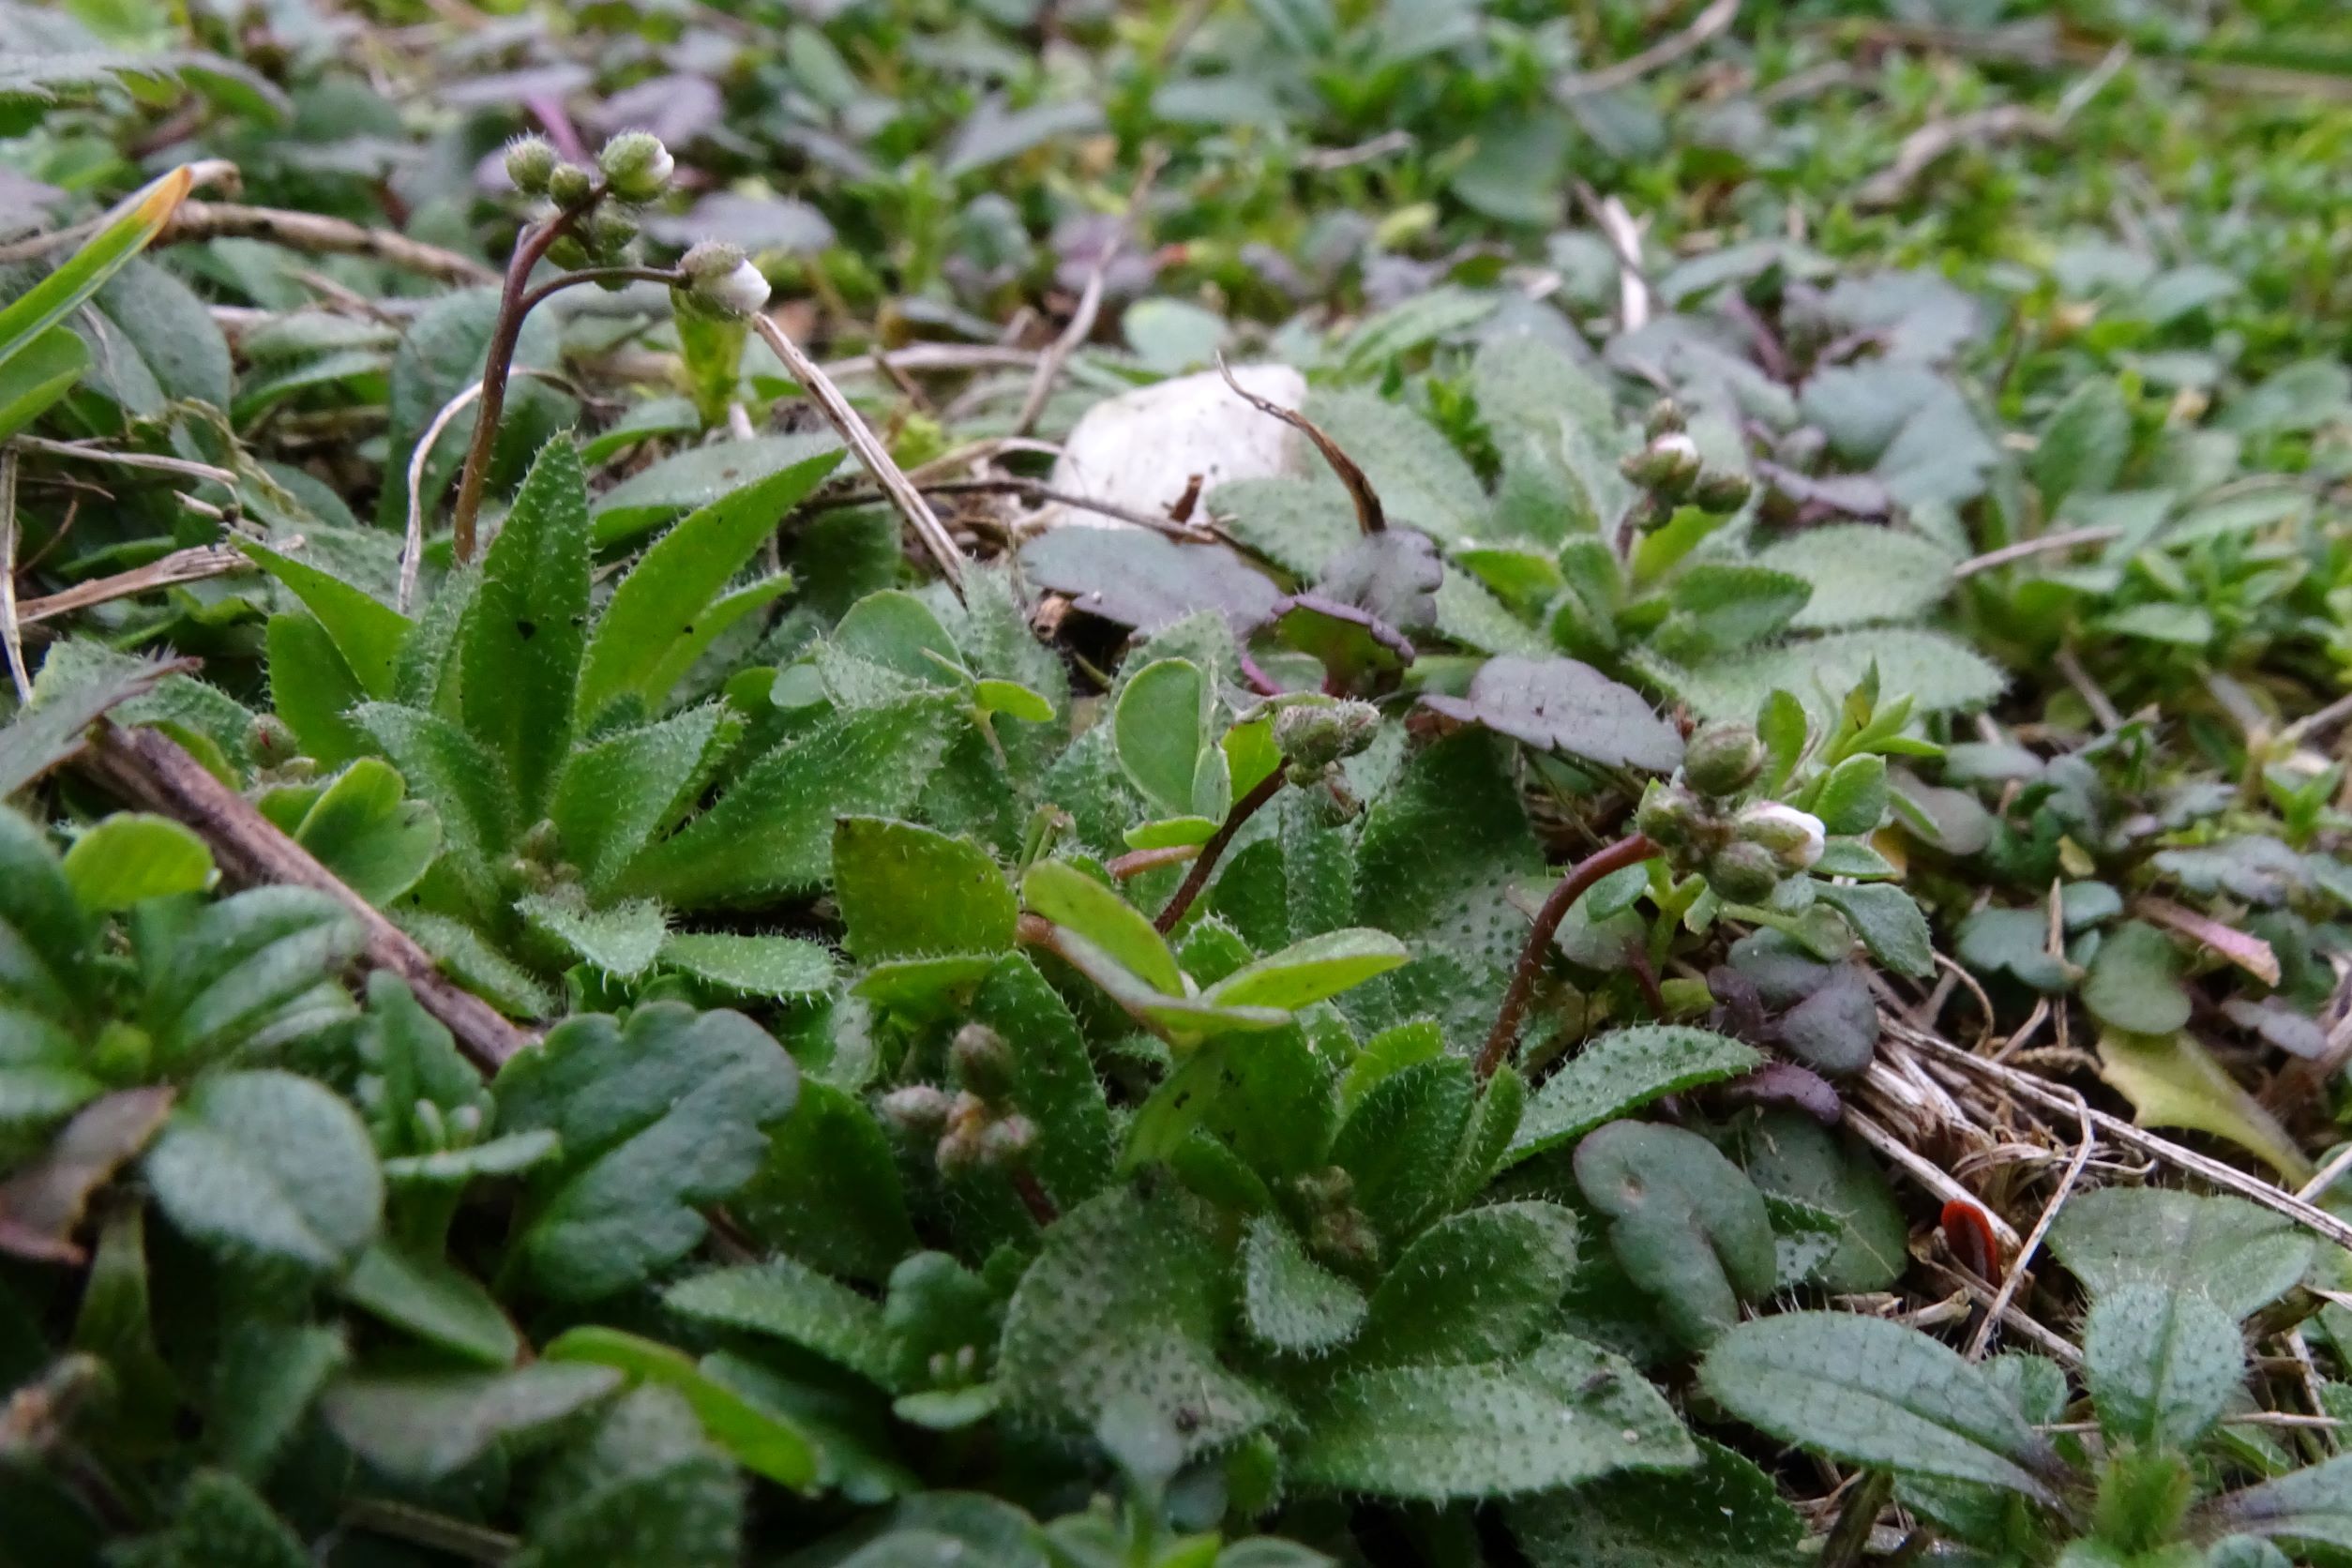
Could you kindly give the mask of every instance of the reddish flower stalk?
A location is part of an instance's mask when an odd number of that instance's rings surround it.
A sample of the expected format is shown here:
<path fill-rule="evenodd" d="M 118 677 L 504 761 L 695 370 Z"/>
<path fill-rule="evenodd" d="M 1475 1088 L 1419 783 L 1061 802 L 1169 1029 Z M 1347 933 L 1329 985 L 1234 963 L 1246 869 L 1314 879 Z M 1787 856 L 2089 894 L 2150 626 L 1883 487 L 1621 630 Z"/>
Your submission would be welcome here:
<path fill-rule="evenodd" d="M 1203 845 L 1185 879 L 1153 924 L 1163 935 L 1174 928 L 1203 889 L 1217 862 L 1242 826 L 1280 791 L 1286 781 L 1286 767 L 1279 765 L 1231 807 L 1225 821 Z"/>
<path fill-rule="evenodd" d="M 1507 989 L 1496 1021 L 1476 1060 L 1476 1077 L 1481 1083 L 1490 1078 L 1514 1050 L 1522 1019 L 1558 927 L 1576 900 L 1602 878 L 1657 854 L 1659 846 L 1638 832 L 1576 863 L 1560 881 L 1539 909 Z"/>

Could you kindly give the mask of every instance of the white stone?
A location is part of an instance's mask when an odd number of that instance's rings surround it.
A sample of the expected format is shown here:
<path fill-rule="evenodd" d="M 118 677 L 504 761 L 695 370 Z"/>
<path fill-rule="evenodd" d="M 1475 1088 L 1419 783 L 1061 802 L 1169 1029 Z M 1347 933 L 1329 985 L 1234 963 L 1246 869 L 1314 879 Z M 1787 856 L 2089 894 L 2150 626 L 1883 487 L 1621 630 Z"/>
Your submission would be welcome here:
<path fill-rule="evenodd" d="M 1221 483 L 1243 478 L 1274 476 L 1296 471 L 1304 441 L 1291 427 L 1246 403 L 1213 369 L 1155 384 L 1108 400 L 1089 410 L 1073 430 L 1048 480 L 1052 488 L 1138 511 L 1163 512 L 1183 496 L 1193 475 L 1200 475 L 1204 498 Z M 1235 368 L 1234 378 L 1252 393 L 1287 408 L 1299 409 L 1306 399 L 1305 378 L 1288 365 L 1269 364 Z M 1039 518 L 1044 526 L 1067 523 L 1119 527 L 1133 526 L 1099 513 L 1056 505 Z"/>

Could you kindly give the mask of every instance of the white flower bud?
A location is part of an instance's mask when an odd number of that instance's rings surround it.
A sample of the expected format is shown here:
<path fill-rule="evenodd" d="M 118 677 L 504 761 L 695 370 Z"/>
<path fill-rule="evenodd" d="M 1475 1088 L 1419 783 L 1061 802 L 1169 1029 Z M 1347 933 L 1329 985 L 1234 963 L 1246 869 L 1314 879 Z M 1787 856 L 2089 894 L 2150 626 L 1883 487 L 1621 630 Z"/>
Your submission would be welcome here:
<path fill-rule="evenodd" d="M 1814 815 L 1777 802 L 1760 802 L 1743 808 L 1735 819 L 1735 831 L 1739 838 L 1769 850 L 1785 871 L 1793 872 L 1808 869 L 1819 860 L 1825 849 L 1826 833 L 1822 822 Z"/>
<path fill-rule="evenodd" d="M 680 261 L 680 270 L 688 278 L 693 297 L 725 314 L 746 317 L 763 309 L 772 293 L 765 278 L 737 247 L 716 241 L 703 241 L 691 248 Z"/>
<path fill-rule="evenodd" d="M 673 158 L 658 138 L 646 131 L 626 131 L 609 141 L 600 153 L 599 163 L 611 192 L 624 201 L 635 203 L 650 202 L 663 193 L 675 168 Z"/>
<path fill-rule="evenodd" d="M 758 313 L 771 297 L 771 288 L 763 274 L 750 261 L 745 261 L 725 276 L 699 288 L 698 292 L 708 301 L 731 313 L 746 317 Z"/>

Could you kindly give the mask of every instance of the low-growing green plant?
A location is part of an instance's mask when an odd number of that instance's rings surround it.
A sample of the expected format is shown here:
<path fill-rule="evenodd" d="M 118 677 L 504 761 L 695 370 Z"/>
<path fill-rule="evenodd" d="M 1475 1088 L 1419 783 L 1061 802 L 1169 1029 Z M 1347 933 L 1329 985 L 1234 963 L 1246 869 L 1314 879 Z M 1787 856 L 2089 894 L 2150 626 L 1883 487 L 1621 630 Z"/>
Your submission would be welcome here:
<path fill-rule="evenodd" d="M 2042 1356 L 2013 1351 L 1977 1366 L 1919 1331 L 1870 1317 L 1795 1312 L 1741 1325 L 1720 1338 L 1701 1368 L 1702 1387 L 1728 1411 L 1785 1440 L 1894 1475 L 1898 1499 L 1946 1535 L 2002 1561 L 2100 1565 L 2231 1564 L 2287 1561 L 2275 1540 L 2299 1552 L 2352 1546 L 2352 1465 L 2339 1457 L 2299 1467 L 2284 1455 L 2254 1457 L 2226 1424 L 2244 1411 L 2248 1366 L 2242 1320 L 2294 1286 L 2311 1261 L 2310 1241 L 2230 1200 L 2118 1189 L 2076 1200 L 2051 1234 L 2052 1244 L 2089 1292 L 2075 1397 L 2067 1369 Z M 2248 1464 L 2269 1478 L 2234 1490 L 2219 1484 L 2219 1473 Z"/>
<path fill-rule="evenodd" d="M 1783 7 L 1283 0 L 948 6 L 244 8 L 0 5 L 0 631 L 17 677 L 0 783 L 0 1564 L 1252 1568 L 1851 1568 L 1862 1561 L 2229 1568 L 2352 1558 L 2341 1435 L 2352 1340 L 2342 1152 L 2345 913 L 2346 433 L 2340 16 L 2307 0 L 2233 8 Z"/>

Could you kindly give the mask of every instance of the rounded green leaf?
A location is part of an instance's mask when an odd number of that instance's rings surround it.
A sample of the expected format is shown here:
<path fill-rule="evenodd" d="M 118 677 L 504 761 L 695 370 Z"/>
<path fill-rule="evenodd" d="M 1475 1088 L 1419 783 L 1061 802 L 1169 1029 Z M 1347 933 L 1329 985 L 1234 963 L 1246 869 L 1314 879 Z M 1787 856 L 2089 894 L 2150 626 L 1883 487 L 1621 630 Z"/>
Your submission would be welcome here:
<path fill-rule="evenodd" d="M 144 1159 L 143 1169 L 158 1204 L 173 1226 L 200 1245 L 233 1264 L 318 1277 L 350 1265 L 377 1234 L 384 1190 L 370 1138 L 355 1112 L 337 1094 L 309 1079 L 275 1069 L 228 1074 L 201 1080 L 188 1090 Z"/>
<path fill-rule="evenodd" d="M 1144 667 L 1124 682 L 1114 715 L 1114 731 L 1121 765 L 1138 792 L 1164 817 L 1197 815 L 1195 786 L 1206 743 L 1207 720 L 1213 698 L 1207 675 L 1198 666 L 1184 659 L 1164 659 Z"/>
<path fill-rule="evenodd" d="M 2181 1028 L 2191 1017 L 2191 1001 L 2180 982 L 2182 964 L 2173 942 L 2159 928 L 2140 921 L 2129 921 L 2107 935 L 2099 947 L 2082 988 L 2083 1003 L 2101 1022 L 2132 1034 L 2164 1034 Z"/>
<path fill-rule="evenodd" d="M 962 671 L 962 656 L 945 627 L 921 600 L 904 591 L 893 589 L 867 596 L 852 606 L 837 626 L 831 639 L 834 647 L 925 686 L 942 686 L 951 684 L 950 671 Z"/>
<path fill-rule="evenodd" d="M 148 898 L 201 891 L 210 881 L 215 867 L 208 847 L 192 831 L 169 819 L 143 813 L 119 813 L 97 824 L 73 844 L 63 860 L 65 875 L 83 907 L 94 912 L 121 911 Z"/>
<path fill-rule="evenodd" d="M 1013 891 L 992 856 L 978 845 L 912 823 L 875 817 L 844 817 L 835 823 L 832 860 L 835 887 L 852 952 L 867 960 L 949 954 L 1000 952 L 1012 947 L 1019 910 Z"/>

